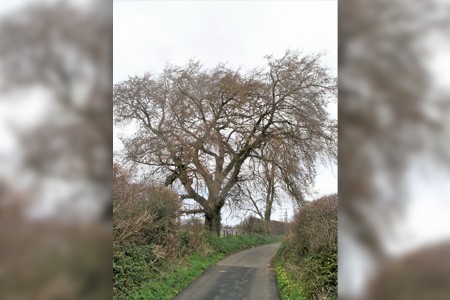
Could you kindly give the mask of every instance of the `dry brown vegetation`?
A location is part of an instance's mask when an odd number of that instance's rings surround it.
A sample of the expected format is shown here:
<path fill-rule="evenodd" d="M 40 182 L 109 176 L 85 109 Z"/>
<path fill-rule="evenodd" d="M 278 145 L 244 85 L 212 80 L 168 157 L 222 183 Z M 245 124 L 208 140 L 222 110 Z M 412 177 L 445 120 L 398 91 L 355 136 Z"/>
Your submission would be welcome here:
<path fill-rule="evenodd" d="M 337 196 L 335 193 L 334 195 L 326 196 L 314 201 L 308 203 L 305 207 L 301 208 L 295 216 L 291 229 L 288 236 L 288 242 L 295 252 L 300 256 L 312 253 L 318 253 L 324 250 L 332 249 L 337 251 Z"/>
<path fill-rule="evenodd" d="M 139 182 L 134 182 L 130 172 L 115 164 L 113 172 L 113 178 L 114 182 L 113 191 L 113 241 L 115 246 L 123 244 L 135 244 L 139 245 L 154 244 L 165 248 L 166 252 L 177 247 L 172 243 L 178 226 L 178 221 L 180 206 L 178 196 L 175 192 L 163 186 L 155 186 Z"/>

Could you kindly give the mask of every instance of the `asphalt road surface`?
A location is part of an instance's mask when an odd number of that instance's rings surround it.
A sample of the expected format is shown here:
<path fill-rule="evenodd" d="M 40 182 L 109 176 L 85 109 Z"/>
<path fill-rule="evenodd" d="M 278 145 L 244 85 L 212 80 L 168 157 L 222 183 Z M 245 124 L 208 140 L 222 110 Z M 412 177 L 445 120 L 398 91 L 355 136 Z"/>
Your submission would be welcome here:
<path fill-rule="evenodd" d="M 178 300 L 270 300 L 276 300 L 280 299 L 278 288 L 276 284 L 274 271 L 269 264 L 280 243 L 276 243 L 252 248 L 245 250 L 234 255 L 230 256 L 205 270 L 203 274 L 182 292 L 173 299 Z"/>

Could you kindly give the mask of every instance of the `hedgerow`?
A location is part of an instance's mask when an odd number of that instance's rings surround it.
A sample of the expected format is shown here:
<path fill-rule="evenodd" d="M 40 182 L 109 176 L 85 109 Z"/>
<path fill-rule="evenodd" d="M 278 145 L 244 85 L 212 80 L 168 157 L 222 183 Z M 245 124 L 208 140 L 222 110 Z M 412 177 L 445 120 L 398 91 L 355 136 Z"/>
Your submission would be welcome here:
<path fill-rule="evenodd" d="M 337 299 L 337 195 L 330 195 L 311 202 L 307 205 L 298 211 L 291 226 L 290 230 L 277 254 L 276 267 L 275 269 L 279 286 L 283 299 Z"/>

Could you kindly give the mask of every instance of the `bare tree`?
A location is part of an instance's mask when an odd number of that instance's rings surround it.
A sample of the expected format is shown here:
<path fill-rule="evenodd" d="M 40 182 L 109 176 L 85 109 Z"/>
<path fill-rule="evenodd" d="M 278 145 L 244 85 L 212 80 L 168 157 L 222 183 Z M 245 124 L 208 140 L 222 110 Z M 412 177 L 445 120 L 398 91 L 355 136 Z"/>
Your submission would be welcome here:
<path fill-rule="evenodd" d="M 280 143 L 273 141 L 271 145 L 267 145 L 261 149 L 256 150 L 257 154 L 251 156 L 242 172 L 241 176 L 246 179 L 237 183 L 233 195 L 229 200 L 241 210 L 253 212 L 265 221 L 270 221 L 273 208 L 276 203 L 281 204 L 281 201 L 290 198 L 293 202 L 294 206 L 299 207 L 305 204 L 305 195 L 309 195 L 316 175 L 315 169 L 316 161 L 305 159 L 301 159 L 295 155 L 295 151 L 291 148 L 289 143 L 284 142 Z"/>
<path fill-rule="evenodd" d="M 261 165 L 262 169 L 260 174 L 254 174 L 256 179 L 258 180 L 254 187 L 257 190 L 259 186 L 262 193 L 261 198 L 263 205 L 260 210 L 258 207 L 258 201 L 253 199 L 252 194 L 256 191 L 247 188 L 247 194 L 254 208 L 260 214 L 258 214 L 262 219 L 266 221 L 270 221 L 273 206 L 277 195 L 276 190 L 277 187 L 275 179 L 277 169 L 275 163 L 266 161 L 262 160 Z"/>
<path fill-rule="evenodd" d="M 292 154 L 303 160 L 314 160 L 320 153 L 335 154 L 336 134 L 335 125 L 329 118 L 325 108 L 336 93 L 336 81 L 319 62 L 320 55 L 304 56 L 297 52 L 288 52 L 279 59 L 269 56 L 264 67 L 242 74 L 221 64 L 210 70 L 203 69 L 199 62 L 192 61 L 184 67 L 168 66 L 160 76 L 145 75 L 132 77 L 114 86 L 115 119 L 117 124 L 133 122 L 137 129 L 133 136 L 123 139 L 128 158 L 135 162 L 149 166 L 165 176 L 165 185 L 177 185 L 182 188 L 181 199 L 193 199 L 201 208 L 186 213 L 203 212 L 206 226 L 211 231 L 220 233 L 221 210 L 229 193 L 236 184 L 243 180 L 241 171 L 251 158 L 259 158 L 259 150 L 272 143 L 290 144 Z"/>
<path fill-rule="evenodd" d="M 255 214 L 262 220 L 270 220 L 272 210 L 275 200 L 279 200 L 275 191 L 277 186 L 275 180 L 275 166 L 269 162 L 263 161 L 259 164 L 259 169 L 251 171 L 245 169 L 241 171 L 242 173 L 241 177 L 246 179 L 237 183 L 230 193 L 228 199 L 229 206 L 236 207 L 240 213 L 246 213 L 250 212 Z"/>

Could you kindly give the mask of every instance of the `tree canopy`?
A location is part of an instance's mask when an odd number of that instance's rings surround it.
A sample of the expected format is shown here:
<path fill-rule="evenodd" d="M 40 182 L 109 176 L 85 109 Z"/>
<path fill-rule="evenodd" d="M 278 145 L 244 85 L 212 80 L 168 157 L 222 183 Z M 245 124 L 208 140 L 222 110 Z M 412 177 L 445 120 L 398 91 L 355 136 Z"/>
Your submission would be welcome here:
<path fill-rule="evenodd" d="M 116 124 L 132 123 L 137 130 L 123 140 L 127 156 L 131 161 L 147 166 L 164 176 L 164 184 L 179 187 L 181 200 L 192 199 L 197 203 L 199 208 L 188 212 L 200 212 L 205 214 L 205 222 L 208 230 L 220 232 L 220 212 L 228 196 L 237 183 L 247 180 L 244 170 L 251 168 L 252 161 L 267 161 L 277 165 L 290 187 L 292 195 L 300 197 L 304 185 L 313 180 L 315 172 L 315 162 L 319 156 L 336 157 L 336 123 L 327 115 L 326 106 L 336 97 L 336 80 L 320 62 L 321 55 L 304 55 L 295 51 L 287 51 L 282 58 L 267 56 L 266 65 L 244 73 L 221 64 L 211 69 L 204 69 L 198 61 L 191 61 L 184 67 L 168 66 L 157 76 L 149 74 L 132 77 L 114 86 L 114 111 Z"/>

